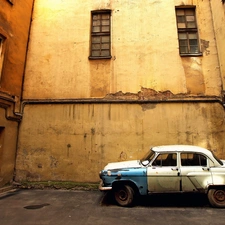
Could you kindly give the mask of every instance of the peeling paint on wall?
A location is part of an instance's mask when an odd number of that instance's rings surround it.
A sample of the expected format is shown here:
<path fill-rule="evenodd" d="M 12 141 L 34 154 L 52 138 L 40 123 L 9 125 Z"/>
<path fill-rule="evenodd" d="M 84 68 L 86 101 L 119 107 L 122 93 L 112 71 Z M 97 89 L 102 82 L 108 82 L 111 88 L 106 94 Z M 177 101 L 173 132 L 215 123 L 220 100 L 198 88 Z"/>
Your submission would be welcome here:
<path fill-rule="evenodd" d="M 98 173 L 106 163 L 134 159 L 140 159 L 148 150 L 150 146 L 168 144 L 192 144 L 204 147 L 216 149 L 218 157 L 224 157 L 223 149 L 225 145 L 224 139 L 225 125 L 224 108 L 218 103 L 180 103 L 148 104 L 129 104 L 74 104 L 74 110 L 76 111 L 75 118 L 66 116 L 65 109 L 70 110 L 71 105 L 27 105 L 25 109 L 26 119 L 22 121 L 21 128 L 20 137 L 18 145 L 18 153 L 16 171 L 16 179 L 18 180 L 68 180 L 80 182 L 97 182 L 99 178 Z M 61 132 L 56 138 L 55 133 L 48 133 L 48 127 L 58 127 L 61 123 Z M 37 129 L 37 124 L 43 127 L 43 133 L 38 133 Z M 88 113 L 89 107 L 95 111 L 94 115 Z M 27 130 L 29 130 L 29 137 L 35 138 L 27 138 Z M 66 123 L 66 129 L 62 125 Z M 108 115 L 110 109 L 110 119 Z M 69 154 L 67 151 L 69 146 Z"/>
<path fill-rule="evenodd" d="M 201 39 L 201 48 L 202 52 L 206 54 L 207 55 L 211 54 L 210 53 L 209 46 L 209 41 L 208 41 Z"/>
<path fill-rule="evenodd" d="M 117 99 L 136 100 L 155 99 L 165 99 L 174 97 L 175 95 L 168 90 L 169 91 L 162 91 L 164 92 L 158 91 L 156 91 L 150 88 L 146 88 L 142 87 L 140 92 L 139 90 L 139 92 L 135 94 L 136 93 L 123 93 L 122 91 L 116 92 L 118 93 L 113 93 L 109 94 L 104 98 L 107 99 Z"/>
<path fill-rule="evenodd" d="M 141 104 L 142 109 L 143 111 L 150 110 L 154 109 L 157 105 L 158 104 L 154 104 L 150 103 L 152 104 Z"/>
<path fill-rule="evenodd" d="M 107 162 L 140 158 L 151 146 L 163 144 L 192 144 L 217 149 L 218 155 L 224 155 L 224 121 L 224 107 L 215 100 L 221 99 L 222 85 L 209 1 L 196 0 L 154 1 L 145 0 L 141 1 L 134 0 L 114 1 L 103 0 L 95 1 L 67 0 L 52 5 L 54 1 L 38 0 L 35 4 L 32 31 L 29 45 L 23 97 L 26 102 L 24 109 L 24 117 L 20 127 L 20 134 L 18 146 L 17 169 L 17 180 L 29 179 L 54 180 L 69 180 L 81 182 L 99 182 L 98 172 Z M 101 9 L 106 7 L 112 8 L 112 43 L 112 60 L 88 60 L 90 36 L 90 11 L 96 9 Z M 196 57 L 183 57 L 179 56 L 175 6 L 182 5 L 196 5 L 197 19 L 203 54 Z M 199 98 L 204 101 L 182 101 L 188 98 L 192 100 Z M 45 152 L 33 151 L 43 148 Z M 39 104 L 43 100 L 46 104 Z M 26 148 L 26 155 L 22 150 Z M 210 102 L 212 96 L 214 102 Z M 38 101 L 32 105 L 32 101 Z M 56 104 L 50 104 L 53 100 Z M 145 19 L 150 17 L 155 19 Z"/>

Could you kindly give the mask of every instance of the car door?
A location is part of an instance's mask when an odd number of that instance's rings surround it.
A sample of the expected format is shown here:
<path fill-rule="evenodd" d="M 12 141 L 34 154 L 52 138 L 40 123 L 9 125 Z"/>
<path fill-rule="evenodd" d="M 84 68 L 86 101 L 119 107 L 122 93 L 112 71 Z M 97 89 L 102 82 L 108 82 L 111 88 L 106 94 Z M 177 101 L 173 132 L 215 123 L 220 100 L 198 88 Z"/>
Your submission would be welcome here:
<path fill-rule="evenodd" d="M 209 164 L 209 159 L 204 155 L 200 153 L 186 152 L 181 152 L 180 155 L 180 164 L 181 186 L 181 191 L 189 192 L 198 190 L 199 191 L 204 190 L 210 184 L 212 184 L 212 177 Z"/>
<path fill-rule="evenodd" d="M 177 164 L 177 153 L 160 153 L 162 154 L 158 154 L 158 155 L 148 167 L 147 169 L 147 173 L 148 191 L 151 192 L 176 192 L 180 190 L 180 177 L 179 170 Z"/>

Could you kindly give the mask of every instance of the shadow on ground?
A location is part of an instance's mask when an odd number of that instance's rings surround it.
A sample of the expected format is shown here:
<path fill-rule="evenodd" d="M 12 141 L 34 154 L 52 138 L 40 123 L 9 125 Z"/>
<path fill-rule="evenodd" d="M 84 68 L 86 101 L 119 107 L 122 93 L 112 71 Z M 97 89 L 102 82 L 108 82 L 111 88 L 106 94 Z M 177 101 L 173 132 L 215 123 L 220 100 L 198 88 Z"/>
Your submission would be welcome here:
<path fill-rule="evenodd" d="M 154 194 L 146 196 L 138 196 L 138 197 L 135 202 L 134 206 L 155 207 L 209 207 L 208 198 L 207 200 L 207 195 L 198 193 L 180 193 L 178 194 L 172 193 L 168 194 Z M 101 203 L 102 206 L 106 206 L 117 205 L 117 204 L 114 199 L 113 192 L 108 192 L 104 194 L 103 193 L 103 197 Z"/>

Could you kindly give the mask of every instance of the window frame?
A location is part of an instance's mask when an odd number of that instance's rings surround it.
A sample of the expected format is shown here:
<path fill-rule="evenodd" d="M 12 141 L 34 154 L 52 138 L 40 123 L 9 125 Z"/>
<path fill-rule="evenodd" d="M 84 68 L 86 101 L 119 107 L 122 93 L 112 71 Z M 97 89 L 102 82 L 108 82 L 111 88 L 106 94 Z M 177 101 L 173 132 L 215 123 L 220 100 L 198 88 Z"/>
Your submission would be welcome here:
<path fill-rule="evenodd" d="M 177 167 L 178 163 L 177 165 L 177 160 L 178 156 L 176 152 L 162 152 L 164 153 L 159 153 L 156 158 L 152 161 L 152 166 L 155 167 Z M 158 163 L 159 162 L 161 163 Z"/>
<path fill-rule="evenodd" d="M 0 153 L 0 174 L 1 176 L 1 171 L 3 159 L 2 155 L 3 157 L 4 147 L 5 133 L 5 127 L 4 126 L 0 126 L 0 146 L 1 144 Z"/>
<path fill-rule="evenodd" d="M 90 38 L 90 52 L 89 59 L 110 59 L 112 58 L 111 53 L 111 10 L 93 10 L 95 11 L 91 11 L 91 15 Z M 99 42 L 95 43 L 94 42 L 93 38 L 98 38 L 100 39 Z M 94 26 L 94 21 L 98 21 L 101 23 L 97 25 L 99 26 Z M 107 23 L 107 19 L 103 19 L 103 15 L 107 15 L 109 18 Z M 107 50 L 109 54 L 105 55 L 101 55 L 104 50 L 107 52 Z M 94 32 L 94 28 L 98 28 L 97 27 L 101 30 L 99 32 L 95 31 Z M 108 37 L 108 43 L 106 40 L 104 43 L 103 38 L 104 37 Z M 110 46 L 107 48 L 103 48 L 105 47 L 101 46 L 105 44 Z M 109 29 L 105 31 L 102 29 L 105 27 L 109 27 Z M 99 48 L 94 49 L 94 45 L 99 45 Z M 97 54 L 98 50 L 100 54 L 98 55 L 94 55 L 93 52 L 96 52 Z M 100 19 L 95 20 L 94 17 L 94 16 L 98 16 Z M 105 25 L 104 26 L 103 21 L 104 21 L 108 24 Z"/>
<path fill-rule="evenodd" d="M 197 22 L 196 13 L 196 6 L 176 6 L 175 9 L 176 20 L 177 26 L 178 42 L 179 48 L 179 52 L 180 56 L 202 56 L 202 54 L 200 46 L 199 35 Z M 181 23 L 185 24 L 185 27 L 179 27 L 178 25 L 180 21 L 178 19 L 179 15 L 178 14 L 178 10 L 184 10 L 184 14 L 183 16 L 184 21 Z M 192 25 L 194 22 L 194 27 L 188 27 L 188 23 L 192 23 L 190 22 L 188 22 L 187 17 L 190 16 L 194 16 L 194 21 L 193 19 Z M 197 47 L 197 52 L 191 51 L 191 47 Z M 181 47 L 185 47 L 188 49 L 185 52 L 181 51 Z M 193 15 L 187 15 L 187 11 L 189 10 L 189 11 L 193 11 Z M 196 40 L 196 45 L 191 45 L 191 40 Z M 186 41 L 186 45 L 182 45 L 181 42 L 182 40 Z M 180 38 L 181 34 L 182 36 L 186 36 L 186 38 L 182 39 Z M 191 38 L 191 36 L 196 36 L 196 39 L 195 38 Z"/>
<path fill-rule="evenodd" d="M 6 38 L 5 36 L 0 33 L 0 81 L 1 79 L 3 68 L 4 58 L 5 52 Z"/>
<path fill-rule="evenodd" d="M 208 165 L 208 160 L 207 156 L 201 153 L 193 152 L 181 152 L 180 155 L 180 159 L 181 167 L 207 167 Z M 205 164 L 203 164 L 203 162 L 205 159 Z M 182 155 L 185 156 L 187 157 L 182 157 Z M 191 159 L 190 156 L 193 156 Z M 195 157 L 198 156 L 198 158 Z"/>

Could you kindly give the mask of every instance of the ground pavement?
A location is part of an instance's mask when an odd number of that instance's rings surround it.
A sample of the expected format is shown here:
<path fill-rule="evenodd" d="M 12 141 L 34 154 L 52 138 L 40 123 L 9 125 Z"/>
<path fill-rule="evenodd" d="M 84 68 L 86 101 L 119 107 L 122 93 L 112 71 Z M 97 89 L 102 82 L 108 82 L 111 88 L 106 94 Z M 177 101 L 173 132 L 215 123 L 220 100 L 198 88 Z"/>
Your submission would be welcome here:
<path fill-rule="evenodd" d="M 141 198 L 134 207 L 129 208 L 116 206 L 111 194 L 105 194 L 99 191 L 81 191 L 59 190 L 38 190 L 34 189 L 30 190 L 15 190 L 0 194 L 0 225 L 104 225 L 153 225 L 185 225 L 189 224 L 194 225 L 225 225 L 225 209 L 216 209 L 209 206 L 207 199 L 204 195 L 185 195 L 181 194 L 175 195 L 157 195 Z"/>

